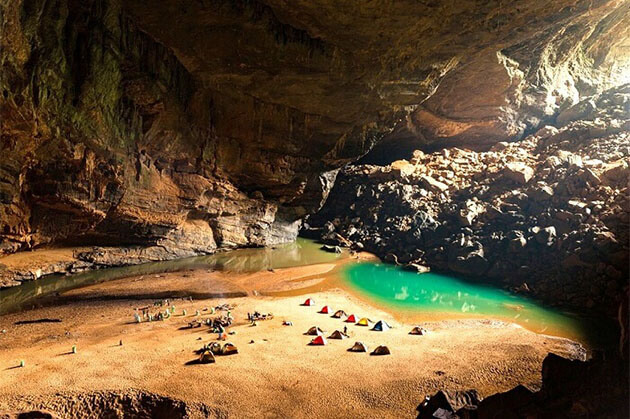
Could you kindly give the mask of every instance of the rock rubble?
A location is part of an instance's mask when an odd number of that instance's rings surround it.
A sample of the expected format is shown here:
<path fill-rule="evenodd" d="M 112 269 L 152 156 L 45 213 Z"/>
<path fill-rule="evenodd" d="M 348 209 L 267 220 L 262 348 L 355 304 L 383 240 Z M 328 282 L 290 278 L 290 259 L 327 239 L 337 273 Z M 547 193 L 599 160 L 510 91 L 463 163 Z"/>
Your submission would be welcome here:
<path fill-rule="evenodd" d="M 341 172 L 327 202 L 321 211 L 307 220 L 304 234 L 319 238 L 329 245 L 346 245 L 374 252 L 388 261 L 424 271 L 427 267 L 501 284 L 563 306 L 611 311 L 628 280 L 628 262 L 629 202 L 628 191 L 630 144 L 630 85 L 586 99 L 591 109 L 589 115 L 569 109 L 558 118 L 558 127 L 547 126 L 517 143 L 500 142 L 484 153 L 454 148 L 428 154 L 416 150 L 410 160 L 396 161 L 387 166 L 358 165 L 345 167 Z M 574 106 L 582 110 L 582 103 Z"/>

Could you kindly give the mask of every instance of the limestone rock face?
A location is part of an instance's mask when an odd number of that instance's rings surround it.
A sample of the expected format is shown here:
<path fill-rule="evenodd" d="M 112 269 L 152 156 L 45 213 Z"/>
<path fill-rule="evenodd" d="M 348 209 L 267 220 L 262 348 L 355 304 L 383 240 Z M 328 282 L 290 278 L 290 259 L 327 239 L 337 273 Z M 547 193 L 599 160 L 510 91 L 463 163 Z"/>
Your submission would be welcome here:
<path fill-rule="evenodd" d="M 403 265 L 422 265 L 441 271 L 450 271 L 531 294 L 550 303 L 611 314 L 627 285 L 630 223 L 630 202 L 628 196 L 630 141 L 630 108 L 626 101 L 612 98 L 630 97 L 630 84 L 584 99 L 596 105 L 593 112 L 556 129 L 546 129 L 517 143 L 496 144 L 490 151 L 482 152 L 453 148 L 431 153 L 417 152 L 405 165 L 400 161 L 384 166 L 362 165 L 350 166 L 341 171 L 329 199 L 320 212 L 307 219 L 305 233 L 322 239 L 331 245 L 342 245 L 349 240 L 350 246 L 376 253 L 387 261 Z"/>
<path fill-rule="evenodd" d="M 615 83 L 626 67 L 619 52 L 627 31 L 628 3 L 612 0 L 517 1 L 508 5 L 498 1 L 353 1 L 340 3 L 327 0 L 182 1 L 97 0 L 8 0 L 1 3 L 0 144 L 0 254 L 48 244 L 75 244 L 160 246 L 173 256 L 211 252 L 220 247 L 269 244 L 294 239 L 301 219 L 322 206 L 339 167 L 362 156 L 387 133 L 405 131 L 421 138 L 493 142 L 515 138 L 550 115 L 565 110 L 561 119 L 568 122 L 583 110 L 563 107 L 600 82 L 600 87 Z"/>

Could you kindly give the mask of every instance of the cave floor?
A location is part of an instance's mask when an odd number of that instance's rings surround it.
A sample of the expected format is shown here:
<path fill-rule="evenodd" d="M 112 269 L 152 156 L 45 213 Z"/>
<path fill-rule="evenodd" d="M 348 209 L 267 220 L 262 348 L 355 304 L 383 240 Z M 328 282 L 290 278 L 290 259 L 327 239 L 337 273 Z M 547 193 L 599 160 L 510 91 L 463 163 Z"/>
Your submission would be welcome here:
<path fill-rule="evenodd" d="M 519 384 L 535 388 L 540 386 L 542 361 L 549 351 L 571 358 L 582 356 L 582 348 L 569 340 L 536 334 L 516 325 L 488 320 L 446 320 L 421 323 L 431 332 L 423 336 L 407 335 L 412 326 L 340 289 L 332 288 L 309 294 L 318 303 L 312 307 L 301 306 L 304 295 L 290 295 L 297 283 L 313 288 L 331 268 L 330 263 L 250 274 L 196 271 L 138 277 L 108 282 L 70 291 L 56 305 L 0 316 L 0 354 L 0 412 L 40 408 L 68 415 L 56 400 L 61 393 L 68 395 L 104 390 L 111 391 L 142 390 L 194 404 L 203 404 L 218 415 L 228 414 L 237 417 L 410 417 L 423 397 L 443 388 L 454 390 L 475 388 L 484 396 L 507 390 Z M 236 322 L 229 330 L 237 333 L 227 338 L 239 348 L 239 355 L 218 358 L 214 365 L 185 365 L 198 357 L 192 352 L 217 338 L 206 326 L 193 329 L 179 329 L 196 317 L 196 310 L 201 310 L 201 319 L 211 316 L 204 308 L 227 302 L 236 305 L 232 312 Z M 218 297 L 192 300 L 175 299 L 176 313 L 169 320 L 135 324 L 133 317 L 134 308 L 153 304 L 154 291 L 165 289 L 173 294 L 184 293 L 192 287 L 212 287 Z M 375 320 L 383 319 L 395 327 L 391 331 L 380 333 L 317 313 L 324 304 Z M 302 334 L 313 325 L 321 326 L 326 336 L 347 324 L 350 338 L 342 341 L 329 339 L 328 346 L 318 347 L 307 346 L 312 337 Z M 372 348 L 382 344 L 390 348 L 392 355 L 379 357 L 346 351 L 358 339 Z M 246 321 L 247 312 L 275 313 L 274 320 L 260 321 L 254 328 Z M 286 296 L 266 296 L 254 291 L 255 287 L 288 292 Z M 14 324 L 19 321 L 58 318 L 62 322 Z M 283 320 L 294 322 L 292 327 L 282 325 Z M 21 359 L 25 361 L 25 368 L 16 367 Z M 73 344 L 78 352 L 71 354 Z"/>

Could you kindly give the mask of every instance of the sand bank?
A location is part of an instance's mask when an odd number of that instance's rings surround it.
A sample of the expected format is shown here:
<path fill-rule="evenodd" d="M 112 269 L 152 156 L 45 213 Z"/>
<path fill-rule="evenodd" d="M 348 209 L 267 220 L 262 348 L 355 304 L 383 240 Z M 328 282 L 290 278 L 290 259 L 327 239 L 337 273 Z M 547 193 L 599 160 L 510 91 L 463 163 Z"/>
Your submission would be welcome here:
<path fill-rule="evenodd" d="M 426 322 L 421 324 L 431 332 L 423 337 L 407 335 L 412 326 L 340 289 L 330 289 L 310 295 L 318 302 L 315 307 L 301 307 L 304 296 L 273 297 L 252 293 L 257 289 L 293 287 L 292 281 L 309 281 L 330 271 L 330 266 L 324 264 L 314 267 L 292 268 L 254 274 L 207 273 L 197 272 L 135 278 L 124 282 L 114 281 L 70 291 L 59 305 L 0 317 L 0 329 L 7 329 L 0 337 L 0 412 L 36 407 L 47 407 L 54 412 L 56 392 L 73 394 L 91 391 L 137 389 L 207 406 L 210 412 L 240 417 L 411 417 L 422 398 L 440 388 L 457 389 L 477 388 L 484 397 L 523 384 L 534 388 L 539 385 L 542 360 L 549 351 L 570 357 L 581 356 L 580 347 L 568 340 L 535 334 L 516 325 L 487 320 L 451 320 Z M 205 327 L 183 331 L 179 328 L 195 317 L 195 311 L 225 302 L 234 304 L 235 334 L 228 338 L 239 347 L 239 355 L 218 358 L 216 364 L 186 366 L 187 362 L 196 358 L 193 351 L 217 338 Z M 186 294 L 193 291 L 212 291 L 215 287 L 220 293 L 243 292 L 243 297 L 176 300 L 176 315 L 166 322 L 133 323 L 133 308 L 151 303 L 154 291 Z M 311 338 L 302 334 L 311 326 L 316 325 L 330 333 L 348 324 L 317 312 L 323 305 L 390 323 L 395 327 L 387 332 L 376 332 L 364 327 L 348 325 L 350 340 L 332 340 L 324 347 L 307 346 Z M 377 357 L 346 351 L 357 339 L 371 347 L 389 345 L 391 356 Z M 253 327 L 246 323 L 247 312 L 272 312 L 276 318 Z M 15 325 L 16 321 L 58 317 L 62 322 Z M 21 358 L 25 360 L 26 368 L 14 368 Z M 291 320 L 294 326 L 282 326 L 282 320 Z M 70 354 L 72 345 L 77 345 L 78 353 Z M 202 319 L 210 312 L 202 311 Z"/>

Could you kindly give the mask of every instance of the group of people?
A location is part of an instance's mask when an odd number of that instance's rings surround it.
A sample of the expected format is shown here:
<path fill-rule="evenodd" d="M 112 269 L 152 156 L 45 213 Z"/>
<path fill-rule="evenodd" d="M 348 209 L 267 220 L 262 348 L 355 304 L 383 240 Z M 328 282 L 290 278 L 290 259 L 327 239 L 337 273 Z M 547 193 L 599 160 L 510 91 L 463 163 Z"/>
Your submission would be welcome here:
<path fill-rule="evenodd" d="M 254 311 L 254 314 L 247 312 L 248 321 L 253 324 L 255 322 L 259 320 L 268 320 L 273 319 L 273 314 L 271 313 L 263 314 L 257 311 Z"/>

